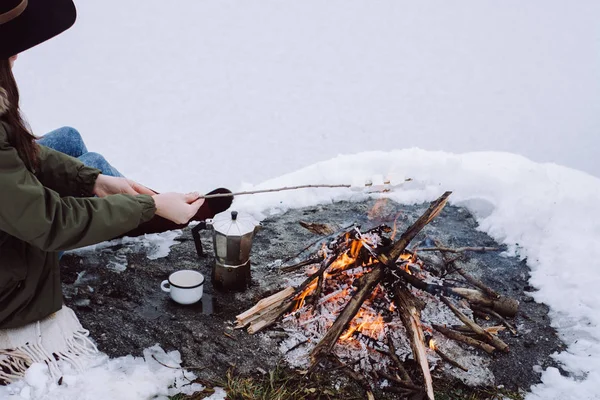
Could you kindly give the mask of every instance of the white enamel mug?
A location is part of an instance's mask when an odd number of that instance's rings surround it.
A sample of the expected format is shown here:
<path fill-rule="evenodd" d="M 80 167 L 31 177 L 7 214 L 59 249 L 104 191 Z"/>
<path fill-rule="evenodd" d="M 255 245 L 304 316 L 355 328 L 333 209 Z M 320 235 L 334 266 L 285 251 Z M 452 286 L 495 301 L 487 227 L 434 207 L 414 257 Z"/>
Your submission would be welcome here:
<path fill-rule="evenodd" d="M 171 298 L 177 303 L 185 305 L 196 303 L 202 298 L 203 292 L 203 287 L 205 279 L 201 273 L 191 270 L 180 270 L 170 275 L 169 278 L 161 283 L 161 289 L 165 292 L 170 293 Z"/>

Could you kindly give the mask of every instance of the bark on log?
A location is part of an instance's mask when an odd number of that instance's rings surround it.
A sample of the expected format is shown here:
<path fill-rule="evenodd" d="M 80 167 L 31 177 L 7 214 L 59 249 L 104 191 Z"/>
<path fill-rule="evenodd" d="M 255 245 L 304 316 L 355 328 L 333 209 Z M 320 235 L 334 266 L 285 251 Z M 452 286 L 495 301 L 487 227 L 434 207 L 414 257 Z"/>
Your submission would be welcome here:
<path fill-rule="evenodd" d="M 413 295 L 410 290 L 403 286 L 398 286 L 394 288 L 394 302 L 396 305 L 398 313 L 406 329 L 408 337 L 414 357 L 421 369 L 422 375 L 424 379 L 427 396 L 430 400 L 434 400 L 433 381 L 431 375 L 427 358 L 427 353 L 425 345 L 425 338 L 421 324 L 421 311 L 418 307 Z"/>
<path fill-rule="evenodd" d="M 463 288 L 453 288 L 452 292 L 456 295 L 463 297 L 473 304 L 489 308 L 506 317 L 514 317 L 518 311 L 519 301 L 508 297 L 502 296 L 495 299 L 491 299 L 479 290 Z"/>
<path fill-rule="evenodd" d="M 446 298 L 444 296 L 440 296 L 443 303 L 447 305 L 460 320 L 477 334 L 484 338 L 491 344 L 500 351 L 509 352 L 509 346 L 499 338 L 488 332 L 469 318 L 463 313 Z"/>
<path fill-rule="evenodd" d="M 287 287 L 281 291 L 261 300 L 254 306 L 241 314 L 236 316 L 236 320 L 238 324 L 247 325 L 249 319 L 274 305 L 275 304 L 280 304 L 283 300 L 287 298 L 291 295 L 295 293 L 295 289 L 291 287 Z"/>
<path fill-rule="evenodd" d="M 445 336 L 451 339 L 480 349 L 490 354 L 494 354 L 495 348 L 488 344 L 481 341 L 464 335 L 447 328 L 440 325 L 432 324 L 433 328 Z"/>
<path fill-rule="evenodd" d="M 324 357 L 330 353 L 341 334 L 357 313 L 366 299 L 370 296 L 375 288 L 384 277 L 384 265 L 378 264 L 372 271 L 359 278 L 357 282 L 360 288 L 349 301 L 344 309 L 318 345 L 311 351 L 311 362 L 314 365 Z"/>

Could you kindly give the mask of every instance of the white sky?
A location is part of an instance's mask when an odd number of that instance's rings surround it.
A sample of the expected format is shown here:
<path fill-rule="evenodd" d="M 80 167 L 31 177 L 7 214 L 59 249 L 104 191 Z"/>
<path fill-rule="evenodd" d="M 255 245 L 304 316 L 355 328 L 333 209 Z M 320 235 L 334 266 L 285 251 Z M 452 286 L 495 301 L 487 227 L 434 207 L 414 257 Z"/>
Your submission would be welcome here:
<path fill-rule="evenodd" d="M 159 190 L 204 190 L 223 185 L 238 187 L 241 182 L 256 183 L 333 156 L 367 150 L 385 150 L 415 147 L 459 152 L 491 150 L 517 152 L 537 161 L 559 163 L 600 176 L 597 154 L 600 126 L 600 0 L 558 1 L 497 1 L 301 0 L 210 1 L 182 0 L 175 2 L 106 0 L 102 1 L 76 1 L 80 17 L 73 30 L 22 55 L 16 67 L 24 111 L 37 134 L 68 124 L 82 131 L 90 149 L 103 153 L 125 174 Z"/>

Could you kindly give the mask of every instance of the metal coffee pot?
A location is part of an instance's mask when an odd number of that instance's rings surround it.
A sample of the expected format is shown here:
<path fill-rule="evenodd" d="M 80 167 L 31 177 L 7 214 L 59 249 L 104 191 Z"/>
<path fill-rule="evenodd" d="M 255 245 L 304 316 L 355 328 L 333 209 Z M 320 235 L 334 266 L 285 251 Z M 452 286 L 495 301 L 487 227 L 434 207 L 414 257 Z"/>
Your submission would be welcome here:
<path fill-rule="evenodd" d="M 197 225 L 192 230 L 197 252 L 200 257 L 204 256 L 199 231 L 203 229 L 211 229 L 215 259 L 212 275 L 213 285 L 217 288 L 225 290 L 245 290 L 249 285 L 251 280 L 250 265 L 250 253 L 254 236 L 259 226 L 258 222 L 249 214 L 235 211 L 226 211 L 215 215 L 214 219 L 209 219 Z"/>

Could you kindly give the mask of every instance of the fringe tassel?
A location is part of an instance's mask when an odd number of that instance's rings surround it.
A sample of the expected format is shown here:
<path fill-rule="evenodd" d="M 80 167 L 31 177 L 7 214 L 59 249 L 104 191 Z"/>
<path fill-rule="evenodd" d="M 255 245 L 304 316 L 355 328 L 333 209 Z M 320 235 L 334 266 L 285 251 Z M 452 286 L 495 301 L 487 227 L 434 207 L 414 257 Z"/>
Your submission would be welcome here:
<path fill-rule="evenodd" d="M 0 349 L 0 384 L 9 384 L 22 379 L 27 369 L 34 363 L 41 363 L 46 364 L 50 373 L 52 380 L 57 381 L 63 374 L 59 365 L 59 361 L 68 362 L 77 372 L 82 372 L 85 366 L 83 361 L 99 353 L 97 347 L 89 337 L 89 331 L 83 329 L 72 310 L 65 308 L 58 312 L 62 314 L 53 321 L 60 326 L 60 331 L 44 330 L 43 323 L 37 322 L 33 325 L 35 342 L 28 342 L 13 349 L 6 350 Z M 56 338 L 51 336 L 59 331 L 63 336 Z"/>

